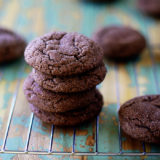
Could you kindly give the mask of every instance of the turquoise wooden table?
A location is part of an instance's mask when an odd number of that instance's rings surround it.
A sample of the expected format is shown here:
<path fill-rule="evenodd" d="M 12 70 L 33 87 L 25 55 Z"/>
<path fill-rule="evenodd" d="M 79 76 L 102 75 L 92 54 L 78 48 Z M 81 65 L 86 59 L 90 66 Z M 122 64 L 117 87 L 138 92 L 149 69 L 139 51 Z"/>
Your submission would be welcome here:
<path fill-rule="evenodd" d="M 160 160 L 160 146 L 145 144 L 131 139 L 120 132 L 117 114 L 117 110 L 122 103 L 131 98 L 139 95 L 152 94 L 156 94 L 160 93 L 160 21 L 144 15 L 139 12 L 135 5 L 135 0 L 120 0 L 112 4 L 96 4 L 78 0 L 41 0 L 37 1 L 29 0 L 0 0 L 0 21 L 1 25 L 12 29 L 20 33 L 26 37 L 28 41 L 47 32 L 54 30 L 71 31 L 76 31 L 90 37 L 94 30 L 100 26 L 114 24 L 123 24 L 131 26 L 138 29 L 144 33 L 148 41 L 147 47 L 138 60 L 133 62 L 129 62 L 126 64 L 113 64 L 106 61 L 106 66 L 108 69 L 108 73 L 103 83 L 98 86 L 104 97 L 104 107 L 99 117 L 91 123 L 82 126 L 78 128 L 59 128 L 43 123 L 30 112 L 28 105 L 23 93 L 23 81 L 32 69 L 24 62 L 23 58 L 11 64 L 0 66 L 0 160 L 7 160 L 11 159 L 16 160 L 26 160 L 30 159 L 40 160 L 63 159 L 63 160 L 74 159 L 79 160 L 83 159 L 96 160 L 102 159 L 127 160 L 151 159 L 156 160 Z"/>

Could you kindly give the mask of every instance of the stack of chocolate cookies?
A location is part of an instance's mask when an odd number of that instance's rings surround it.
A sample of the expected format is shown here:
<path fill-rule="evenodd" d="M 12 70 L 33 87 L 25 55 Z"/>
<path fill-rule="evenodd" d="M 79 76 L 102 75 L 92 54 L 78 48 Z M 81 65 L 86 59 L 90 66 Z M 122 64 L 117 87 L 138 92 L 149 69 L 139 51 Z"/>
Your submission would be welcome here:
<path fill-rule="evenodd" d="M 27 47 L 25 51 L 25 59 L 28 64 L 33 67 L 32 73 L 28 76 L 24 83 L 24 92 L 29 103 L 31 109 L 37 117 L 39 117 L 42 121 L 56 125 L 63 126 L 71 126 L 80 124 L 83 122 L 90 120 L 98 115 L 102 107 L 103 103 L 102 97 L 98 90 L 96 89 L 96 85 L 103 81 L 106 74 L 106 69 L 104 64 L 102 61 L 103 57 L 103 53 L 101 49 L 95 42 L 84 36 L 80 34 L 76 33 L 56 32 L 52 32 L 38 38 L 32 41 Z"/>

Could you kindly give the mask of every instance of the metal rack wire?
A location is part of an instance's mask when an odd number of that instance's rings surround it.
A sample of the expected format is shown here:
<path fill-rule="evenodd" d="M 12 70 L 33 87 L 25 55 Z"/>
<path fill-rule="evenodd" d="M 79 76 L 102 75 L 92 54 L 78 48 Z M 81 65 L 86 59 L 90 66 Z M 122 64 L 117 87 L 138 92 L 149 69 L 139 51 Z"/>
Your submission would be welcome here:
<path fill-rule="evenodd" d="M 95 136 L 96 134 L 95 141 L 95 152 L 75 152 L 75 144 L 76 132 L 76 128 L 73 128 L 73 136 L 72 151 L 70 152 L 56 152 L 52 150 L 53 143 L 54 139 L 54 133 L 55 127 L 56 126 L 52 125 L 50 137 L 50 142 L 48 146 L 48 151 L 37 151 L 39 150 L 33 151 L 29 151 L 29 146 L 32 129 L 34 119 L 34 115 L 32 112 L 30 119 L 26 142 L 25 141 L 25 146 L 23 151 L 17 150 L 7 150 L 6 148 L 6 144 L 10 127 L 14 110 L 16 102 L 19 86 L 20 88 L 20 78 L 17 82 L 16 90 L 15 91 L 12 99 L 10 112 L 9 115 L 6 129 L 2 145 L 2 148 L 0 149 L 0 153 L 5 153 L 10 154 L 8 153 L 23 154 L 33 154 L 52 155 L 73 155 L 82 156 L 80 155 L 87 156 L 145 156 L 143 155 L 150 156 L 160 156 L 160 152 L 146 152 L 146 147 L 145 143 L 142 143 L 143 151 L 144 152 L 133 153 L 135 152 L 123 152 L 122 149 L 122 141 L 120 125 L 118 122 L 118 134 L 119 148 L 119 152 L 116 153 L 112 152 L 100 152 L 99 149 L 98 145 L 99 135 L 99 116 L 97 116 L 96 121 L 96 131 Z M 117 106 L 117 110 L 119 109 L 120 105 L 120 98 L 119 83 L 119 79 L 118 66 L 115 65 L 114 67 L 116 82 L 116 88 Z M 156 69 L 154 57 L 152 52 L 152 48 L 148 45 L 148 49 L 150 54 L 150 56 L 152 63 L 152 70 L 154 74 L 155 83 L 157 87 L 157 93 L 159 93 L 159 88 L 157 76 L 157 71 Z M 136 88 L 136 92 L 138 97 L 140 95 L 138 79 L 137 78 L 137 72 L 134 62 L 132 65 L 134 73 Z"/>

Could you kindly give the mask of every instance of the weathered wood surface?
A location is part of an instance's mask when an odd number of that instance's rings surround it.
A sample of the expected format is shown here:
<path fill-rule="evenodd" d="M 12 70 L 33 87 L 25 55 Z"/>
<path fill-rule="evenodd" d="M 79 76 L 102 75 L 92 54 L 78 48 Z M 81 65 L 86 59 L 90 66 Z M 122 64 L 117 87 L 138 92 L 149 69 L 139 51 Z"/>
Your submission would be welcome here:
<path fill-rule="evenodd" d="M 118 102 L 121 104 L 131 98 L 138 95 L 151 94 L 159 94 L 160 80 L 160 21 L 144 16 L 136 9 L 134 0 L 122 0 L 112 4 L 107 4 L 99 5 L 79 0 L 38 0 L 40 1 L 26 0 L 21 1 L 15 0 L 0 0 L 0 25 L 13 29 L 22 34 L 26 37 L 28 41 L 47 32 L 54 30 L 75 31 L 82 33 L 90 37 L 94 30 L 100 26 L 114 24 L 124 24 L 132 26 L 142 31 L 146 36 L 150 45 L 146 49 L 140 58 L 135 62 L 131 63 L 115 65 L 108 62 L 105 63 L 108 68 L 108 73 L 103 83 L 98 86 L 104 97 L 104 108 L 100 115 L 98 151 L 101 152 L 119 152 L 118 130 L 117 109 Z M 19 84 L 17 98 L 12 120 L 6 144 L 6 149 L 11 150 L 24 150 L 30 121 L 31 113 L 28 107 L 28 104 L 24 96 L 22 88 L 24 79 L 27 76 L 31 69 L 22 59 L 14 63 L 0 67 L 0 148 L 2 146 L 12 101 L 18 83 Z M 34 118 L 29 146 L 29 150 L 47 151 L 49 146 L 51 126 L 40 122 L 37 118 Z M 80 152 L 95 152 L 95 121 L 93 122 L 82 126 L 76 130 L 75 151 Z M 72 152 L 73 128 L 65 129 L 55 128 L 55 131 L 53 139 L 53 151 L 61 151 Z M 26 160 L 30 159 L 34 160 L 67 159 L 70 157 L 65 156 L 26 155 L 7 154 L 0 154 L 0 159 L 5 160 L 11 159 L 16 160 L 21 159 Z M 142 144 L 123 135 L 122 140 L 122 151 L 127 152 L 143 152 Z M 132 159 L 136 160 L 143 159 L 159 159 L 160 157 L 125 157 L 121 156 L 117 157 L 110 156 L 102 157 L 97 157 L 76 156 L 69 159 L 118 159 L 118 160 L 127 159 Z M 160 152 L 160 147 L 152 145 L 146 145 L 146 152 Z"/>

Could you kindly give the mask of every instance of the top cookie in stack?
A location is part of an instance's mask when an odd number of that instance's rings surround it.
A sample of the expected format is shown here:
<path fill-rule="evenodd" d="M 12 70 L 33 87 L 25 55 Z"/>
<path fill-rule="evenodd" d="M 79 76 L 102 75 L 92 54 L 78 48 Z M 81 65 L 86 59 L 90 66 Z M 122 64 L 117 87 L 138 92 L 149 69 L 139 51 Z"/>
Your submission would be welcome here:
<path fill-rule="evenodd" d="M 26 62 L 34 68 L 32 72 L 25 82 L 24 88 L 26 97 L 30 103 L 32 103 L 31 109 L 35 114 L 44 121 L 52 123 L 56 125 L 75 125 L 96 116 L 101 109 L 102 105 L 102 98 L 99 92 L 95 88 L 96 85 L 103 81 L 106 74 L 106 69 L 104 64 L 102 61 L 103 56 L 103 52 L 101 48 L 93 41 L 86 37 L 80 34 L 76 33 L 57 32 L 53 32 L 47 34 L 32 41 L 27 47 L 25 53 L 25 58 Z M 95 95 L 92 99 L 87 100 L 84 106 L 75 107 L 76 104 L 68 103 L 74 106 L 72 110 L 72 106 L 68 106 L 70 110 L 66 112 L 65 103 L 64 107 L 60 106 L 65 110 L 59 110 L 55 114 L 55 110 L 49 109 L 53 111 L 50 113 L 46 108 L 41 105 L 38 106 L 38 103 L 34 103 L 31 99 L 33 96 L 33 92 L 31 93 L 33 83 L 28 82 L 33 81 L 39 89 L 45 94 L 45 100 L 53 97 L 52 102 L 54 101 L 53 99 L 60 96 L 62 101 L 67 94 L 72 100 L 83 95 L 83 97 L 88 96 L 89 92 Z M 71 123 L 67 123 L 65 117 L 66 115 L 74 121 Z M 35 93 L 35 91 L 39 91 L 34 89 L 34 93 L 42 102 L 42 97 Z M 78 122 L 74 119 L 78 116 L 74 117 L 73 115 L 78 115 L 79 119 Z M 50 108 L 53 104 L 53 109 L 55 104 L 50 103 Z M 97 109 L 93 114 L 92 112 L 97 108 Z M 51 95 L 49 97 L 46 95 Z M 62 123 L 62 119 L 64 120 Z"/>
<path fill-rule="evenodd" d="M 80 34 L 76 33 L 56 32 L 52 32 L 54 33 L 49 33 L 41 37 L 36 39 L 30 43 L 26 49 L 25 54 L 25 61 L 34 68 L 33 72 L 35 81 L 44 88 L 51 90 L 55 92 L 77 92 L 89 89 L 94 87 L 104 79 L 105 73 L 105 69 L 104 65 L 102 61 L 103 53 L 101 49 L 93 41 L 86 37 Z"/>

